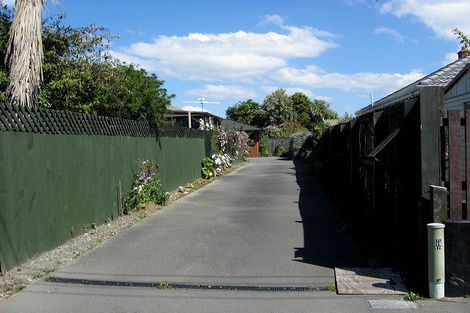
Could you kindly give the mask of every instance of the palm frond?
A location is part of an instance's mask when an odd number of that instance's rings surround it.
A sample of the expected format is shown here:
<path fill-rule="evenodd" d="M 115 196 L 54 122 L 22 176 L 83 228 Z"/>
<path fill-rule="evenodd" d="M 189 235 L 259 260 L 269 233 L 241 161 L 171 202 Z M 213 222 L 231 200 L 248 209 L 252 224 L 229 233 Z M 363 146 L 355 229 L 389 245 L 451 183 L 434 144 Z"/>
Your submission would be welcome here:
<path fill-rule="evenodd" d="M 7 101 L 11 104 L 30 107 L 37 105 L 37 97 L 43 76 L 42 71 L 43 50 L 42 41 L 42 8 L 45 0 L 16 0 L 14 16 L 10 31 L 5 61 L 10 71 L 10 83 L 6 91 Z"/>

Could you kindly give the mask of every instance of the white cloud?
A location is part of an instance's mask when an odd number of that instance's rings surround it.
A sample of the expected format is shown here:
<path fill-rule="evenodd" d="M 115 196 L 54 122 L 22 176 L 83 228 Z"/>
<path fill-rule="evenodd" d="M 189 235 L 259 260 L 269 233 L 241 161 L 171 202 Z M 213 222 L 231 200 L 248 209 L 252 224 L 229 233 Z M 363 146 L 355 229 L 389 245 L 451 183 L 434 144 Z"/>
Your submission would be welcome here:
<path fill-rule="evenodd" d="M 374 34 L 378 35 L 383 34 L 389 35 L 393 37 L 396 40 L 401 43 L 404 43 L 405 41 L 405 37 L 399 33 L 399 32 L 394 29 L 389 28 L 385 27 L 379 27 L 374 29 Z"/>
<path fill-rule="evenodd" d="M 293 95 L 295 93 L 300 92 L 310 97 L 314 96 L 313 95 L 313 92 L 307 89 L 298 87 L 292 87 L 288 88 L 285 88 L 288 95 Z"/>
<path fill-rule="evenodd" d="M 458 59 L 458 56 L 456 52 L 448 52 L 445 56 L 442 62 L 443 65 L 446 65 L 455 61 Z"/>
<path fill-rule="evenodd" d="M 299 87 L 289 87 L 287 88 L 275 85 L 269 85 L 265 86 L 262 86 L 261 88 L 265 94 L 269 94 L 278 89 L 281 88 L 285 89 L 287 94 L 290 95 L 291 95 L 297 92 L 301 92 L 310 97 L 311 97 L 315 94 L 313 92 L 307 89 Z"/>
<path fill-rule="evenodd" d="M 470 1 L 466 0 L 389 0 L 379 7 L 382 13 L 389 13 L 399 17 L 410 15 L 415 16 L 438 35 L 445 38 L 455 38 L 450 29 L 457 27 L 466 33 L 470 33 Z"/>
<path fill-rule="evenodd" d="M 330 96 L 315 96 L 314 99 L 321 100 L 326 101 L 324 102 L 329 102 L 329 103 L 333 102 L 334 98 Z"/>
<path fill-rule="evenodd" d="M 280 69 L 277 73 L 277 79 L 282 82 L 294 85 L 299 85 L 311 88 L 329 88 L 352 92 L 362 92 L 377 91 L 392 92 L 417 80 L 424 76 L 420 71 L 414 70 L 406 74 L 379 73 L 363 72 L 350 74 L 338 73 L 329 73 L 315 66 L 311 65 L 302 69 L 292 68 L 286 68 Z"/>
<path fill-rule="evenodd" d="M 186 91 L 185 94 L 189 96 L 204 97 L 211 99 L 221 100 L 224 99 L 234 99 L 255 98 L 257 95 L 256 91 L 251 88 L 235 85 L 206 85 L 201 88 L 193 89 Z"/>
<path fill-rule="evenodd" d="M 265 15 L 263 19 L 259 24 L 259 25 L 272 24 L 277 25 L 282 27 L 285 23 L 283 18 L 281 16 L 274 14 L 272 15 Z"/>
<path fill-rule="evenodd" d="M 252 79 L 256 77 L 278 69 L 287 66 L 288 60 L 293 58 L 316 57 L 336 45 L 330 41 L 322 39 L 322 37 L 331 37 L 330 33 L 307 27 L 286 26 L 282 18 L 273 16 L 267 18 L 271 23 L 276 22 L 281 28 L 284 33 L 274 32 L 261 33 L 247 32 L 242 30 L 231 33 L 191 33 L 185 36 L 158 36 L 151 42 L 138 42 L 130 46 L 113 51 L 113 55 L 124 60 L 140 64 L 146 69 L 184 80 L 202 80 L 206 81 Z"/>

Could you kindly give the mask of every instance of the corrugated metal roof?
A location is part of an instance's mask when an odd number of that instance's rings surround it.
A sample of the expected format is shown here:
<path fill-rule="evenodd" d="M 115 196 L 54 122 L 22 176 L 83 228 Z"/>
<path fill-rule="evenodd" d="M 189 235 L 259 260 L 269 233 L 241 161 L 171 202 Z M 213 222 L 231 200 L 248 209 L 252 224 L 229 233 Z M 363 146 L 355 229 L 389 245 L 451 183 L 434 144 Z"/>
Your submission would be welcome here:
<path fill-rule="evenodd" d="M 419 94 L 419 90 L 423 87 L 430 86 L 438 86 L 447 87 L 454 79 L 464 69 L 467 64 L 470 64 L 470 56 L 468 56 L 449 64 L 434 72 L 403 88 L 398 90 L 374 103 L 374 106 L 369 105 L 356 112 L 356 115 L 362 115 L 376 110 L 380 110 L 393 105 L 398 102 L 415 97 Z"/>

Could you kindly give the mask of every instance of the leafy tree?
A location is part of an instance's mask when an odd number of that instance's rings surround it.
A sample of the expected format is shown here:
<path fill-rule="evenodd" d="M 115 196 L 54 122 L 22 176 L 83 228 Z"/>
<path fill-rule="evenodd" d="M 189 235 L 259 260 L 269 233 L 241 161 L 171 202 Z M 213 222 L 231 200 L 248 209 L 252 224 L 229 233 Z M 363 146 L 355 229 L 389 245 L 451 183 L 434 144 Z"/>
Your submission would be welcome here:
<path fill-rule="evenodd" d="M 294 119 L 298 122 L 303 126 L 308 128 L 312 121 L 311 118 L 310 113 L 312 105 L 312 102 L 308 96 L 301 92 L 297 92 L 290 96 L 293 104 L 294 114 L 295 114 Z"/>
<path fill-rule="evenodd" d="M 143 119 L 160 123 L 164 122 L 163 114 L 174 95 L 169 94 L 163 86 L 164 82 L 158 79 L 156 75 L 149 75 L 146 71 L 131 64 L 125 64 L 109 55 L 108 50 L 110 41 L 114 38 L 106 28 L 90 25 L 77 28 L 63 25 L 64 15 L 59 15 L 44 22 L 43 27 L 44 62 L 43 68 L 44 78 L 38 98 L 39 105 L 59 109 L 132 119 Z M 5 52 L 3 36 L 8 32 L 10 20 L 9 11 L 4 8 L 0 13 L 0 54 Z M 0 68 L 0 98 L 5 90 L 1 66 Z"/>
<path fill-rule="evenodd" d="M 327 101 L 315 99 L 312 104 L 312 108 L 311 112 L 312 122 L 309 128 L 313 135 L 312 139 L 315 141 L 319 139 L 325 131 L 330 125 L 324 121 L 331 119 L 340 119 L 339 115 L 332 109 L 331 110 L 330 105 Z"/>
<path fill-rule="evenodd" d="M 267 126 L 284 127 L 289 120 L 293 120 L 294 116 L 293 107 L 293 103 L 292 99 L 288 96 L 285 89 L 280 88 L 274 91 L 265 98 L 263 102 L 262 108 L 263 112 L 266 122 Z"/>
<path fill-rule="evenodd" d="M 235 105 L 227 108 L 226 112 L 227 118 L 231 119 L 238 122 L 247 124 L 252 125 L 259 125 L 261 121 L 260 122 L 260 118 L 261 108 L 259 104 L 251 99 L 247 99 L 249 100 L 239 102 Z"/>
<path fill-rule="evenodd" d="M 16 0 L 15 13 L 9 32 L 9 38 L 7 44 L 5 62 L 8 64 L 10 81 L 6 90 L 6 97 L 8 102 L 23 106 L 31 107 L 36 105 L 42 77 L 42 71 L 43 51 L 41 30 L 42 28 L 42 8 L 45 0 Z"/>
<path fill-rule="evenodd" d="M 148 120 L 157 123 L 164 123 L 163 115 L 166 111 L 166 107 L 170 104 L 171 100 L 174 96 L 168 94 L 166 89 L 162 87 L 164 82 L 158 79 L 156 75 L 148 75 L 145 70 L 139 69 L 132 65 L 123 65 L 121 64 L 114 67 L 105 66 L 104 72 L 108 71 L 109 74 L 104 77 L 98 89 L 96 103 L 92 108 L 97 114 L 132 119 Z"/>
<path fill-rule="evenodd" d="M 339 119 L 339 115 L 335 111 L 330 108 L 330 104 L 323 100 L 314 99 L 312 106 L 312 111 L 311 113 L 315 122 L 318 123 L 328 119 Z"/>

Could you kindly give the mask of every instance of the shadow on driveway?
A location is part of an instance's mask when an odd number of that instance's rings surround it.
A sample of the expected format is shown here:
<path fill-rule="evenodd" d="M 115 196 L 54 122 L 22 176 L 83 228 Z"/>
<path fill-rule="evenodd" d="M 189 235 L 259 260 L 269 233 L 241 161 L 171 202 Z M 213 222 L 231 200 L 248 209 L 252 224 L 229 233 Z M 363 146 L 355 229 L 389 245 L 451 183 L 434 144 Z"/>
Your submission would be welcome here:
<path fill-rule="evenodd" d="M 300 213 L 302 220 L 298 222 L 303 224 L 304 247 L 299 247 L 295 248 L 295 260 L 301 262 L 332 268 L 337 267 L 355 267 L 364 266 L 364 262 L 360 254 L 358 247 L 346 230 L 344 225 L 336 214 L 334 209 L 315 178 L 307 173 L 306 167 L 304 162 L 300 160 L 294 160 L 297 184 L 300 186 L 300 192 L 298 204 Z"/>

